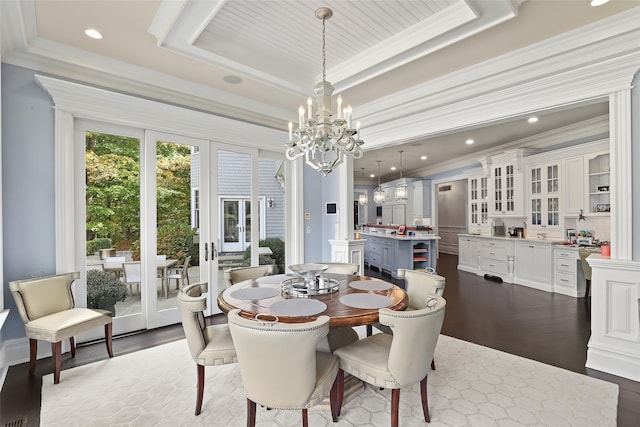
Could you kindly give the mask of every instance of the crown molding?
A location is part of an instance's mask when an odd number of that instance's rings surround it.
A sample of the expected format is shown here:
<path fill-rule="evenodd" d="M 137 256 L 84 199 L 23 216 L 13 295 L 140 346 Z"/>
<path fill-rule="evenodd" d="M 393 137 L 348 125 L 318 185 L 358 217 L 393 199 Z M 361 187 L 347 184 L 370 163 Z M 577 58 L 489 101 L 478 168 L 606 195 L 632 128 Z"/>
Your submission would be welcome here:
<path fill-rule="evenodd" d="M 606 115 L 584 121 L 529 137 L 507 143 L 500 146 L 484 150 L 446 161 L 430 167 L 407 171 L 406 176 L 431 176 L 436 174 L 460 169 L 481 167 L 485 169 L 491 162 L 492 157 L 511 149 L 524 148 L 551 149 L 550 148 L 561 144 L 583 142 L 587 140 L 593 140 L 608 137 L 609 127 L 609 116 Z"/>
<path fill-rule="evenodd" d="M 231 144 L 277 152 L 283 152 L 285 147 L 286 132 L 267 128 L 261 126 L 180 107 L 72 82 L 57 79 L 36 74 L 35 79 L 50 95 L 53 99 L 56 110 L 69 112 L 75 117 L 101 121 L 107 121 L 129 126 L 177 134 Z"/>

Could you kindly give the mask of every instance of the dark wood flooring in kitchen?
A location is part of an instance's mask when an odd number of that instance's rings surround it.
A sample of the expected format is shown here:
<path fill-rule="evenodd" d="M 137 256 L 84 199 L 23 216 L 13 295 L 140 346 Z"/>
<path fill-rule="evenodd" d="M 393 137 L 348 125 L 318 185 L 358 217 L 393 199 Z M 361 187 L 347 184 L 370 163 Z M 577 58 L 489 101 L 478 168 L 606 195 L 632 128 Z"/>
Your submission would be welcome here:
<path fill-rule="evenodd" d="M 640 383 L 631 381 L 585 368 L 586 347 L 590 331 L 589 304 L 580 299 L 539 291 L 521 286 L 485 280 L 481 277 L 457 270 L 457 256 L 442 254 L 438 262 L 438 273 L 446 277 L 445 297 L 447 301 L 447 308 L 443 330 L 444 334 L 615 383 L 619 385 L 618 427 L 640 426 Z M 28 364 L 10 367 L 0 397 L 0 426 L 12 425 L 39 426 L 42 376 L 52 372 L 51 359 L 38 361 L 35 377 L 27 376 Z M 184 336 L 180 324 L 158 329 L 116 338 L 112 344 L 116 356 L 179 339 Z M 63 369 L 102 360 L 108 357 L 103 342 L 79 347 L 75 360 L 69 358 L 69 354 L 63 354 Z M 226 321 L 224 316 L 218 315 L 209 320 L 215 323 Z M 8 424 L 21 417 L 25 417 L 29 420 L 23 424 Z M 376 272 L 367 272 L 373 276 L 379 276 Z"/>

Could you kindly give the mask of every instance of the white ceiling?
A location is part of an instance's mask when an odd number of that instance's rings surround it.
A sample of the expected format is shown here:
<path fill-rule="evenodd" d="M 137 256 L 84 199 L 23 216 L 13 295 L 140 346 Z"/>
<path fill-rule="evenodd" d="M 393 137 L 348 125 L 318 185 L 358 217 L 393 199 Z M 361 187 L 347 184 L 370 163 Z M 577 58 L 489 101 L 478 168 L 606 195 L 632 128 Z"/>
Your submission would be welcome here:
<path fill-rule="evenodd" d="M 109 0 L 75 1 L 38 0 L 34 1 L 2 1 L 2 61 L 158 99 L 271 127 L 286 130 L 286 122 L 296 117 L 297 106 L 310 94 L 322 71 L 322 23 L 313 13 L 319 6 L 331 6 L 335 15 L 326 22 L 326 53 L 327 77 L 346 100 L 354 105 L 354 116 L 363 121 L 364 157 L 355 164 L 356 176 L 376 171 L 378 159 L 387 173 L 382 180 L 397 178 L 397 172 L 387 171 L 391 165 L 399 166 L 399 150 L 403 150 L 403 168 L 406 175 L 437 163 L 608 113 L 606 103 L 548 112 L 533 126 L 516 117 L 507 122 L 433 137 L 425 128 L 427 137 L 396 146 L 392 143 L 367 148 L 366 117 L 357 117 L 358 105 L 370 107 L 380 99 L 406 90 L 422 82 L 506 54 L 639 5 L 639 0 L 617 0 L 598 8 L 589 7 L 589 0 L 279 0 L 169 0 L 123 1 Z M 105 37 L 96 41 L 83 35 L 86 28 L 99 29 Z M 471 147 L 463 143 L 469 137 L 476 141 Z M 428 155 L 427 161 L 419 160 L 422 154 Z M 230 76 L 240 83 L 229 84 Z"/>

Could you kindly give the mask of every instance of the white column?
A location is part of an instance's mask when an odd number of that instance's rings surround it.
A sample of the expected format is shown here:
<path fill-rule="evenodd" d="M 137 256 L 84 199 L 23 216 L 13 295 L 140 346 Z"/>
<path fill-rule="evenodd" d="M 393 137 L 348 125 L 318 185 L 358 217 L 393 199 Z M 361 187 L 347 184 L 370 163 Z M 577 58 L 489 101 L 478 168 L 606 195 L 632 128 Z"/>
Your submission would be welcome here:
<path fill-rule="evenodd" d="M 353 196 L 354 192 L 353 175 L 353 159 L 347 156 L 335 172 L 339 173 L 339 196 L 338 205 L 339 207 L 338 224 L 339 229 L 337 238 L 350 240 L 354 237 L 353 222 L 354 215 L 353 208 Z"/>
<path fill-rule="evenodd" d="M 632 196 L 632 186 L 629 181 L 632 175 L 631 134 L 631 90 L 629 89 L 610 94 L 609 99 L 610 145 L 611 184 L 610 186 L 612 211 L 611 216 L 611 258 L 622 260 L 632 260 Z"/>
<path fill-rule="evenodd" d="M 304 186 L 303 177 L 303 159 L 301 158 L 295 161 L 286 161 L 285 166 L 285 192 L 286 196 L 285 225 L 285 245 L 286 249 L 285 254 L 285 266 L 302 263 L 304 262 L 304 207 L 303 190 Z"/>
<path fill-rule="evenodd" d="M 55 225 L 56 273 L 62 273 L 76 270 L 75 255 L 75 236 L 76 220 L 75 191 L 59 191 L 55 201 Z M 55 162 L 55 185 L 56 191 L 63 189 L 75 189 L 75 171 L 84 169 L 77 169 L 74 145 L 74 118 L 71 112 L 55 108 L 54 126 Z M 78 218 L 83 227 L 85 223 L 84 218 Z"/>

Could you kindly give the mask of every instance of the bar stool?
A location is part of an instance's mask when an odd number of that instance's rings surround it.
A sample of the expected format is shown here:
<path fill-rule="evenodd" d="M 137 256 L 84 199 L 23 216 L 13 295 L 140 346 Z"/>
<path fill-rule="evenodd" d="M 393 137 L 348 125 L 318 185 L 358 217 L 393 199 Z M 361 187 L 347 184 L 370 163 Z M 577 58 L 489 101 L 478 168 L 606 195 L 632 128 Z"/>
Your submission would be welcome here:
<path fill-rule="evenodd" d="M 586 287 L 584 301 L 587 302 L 589 297 L 590 288 L 591 282 L 591 268 L 589 264 L 586 259 L 592 252 L 584 249 L 580 249 L 579 252 L 580 259 L 582 268 L 586 283 Z"/>

